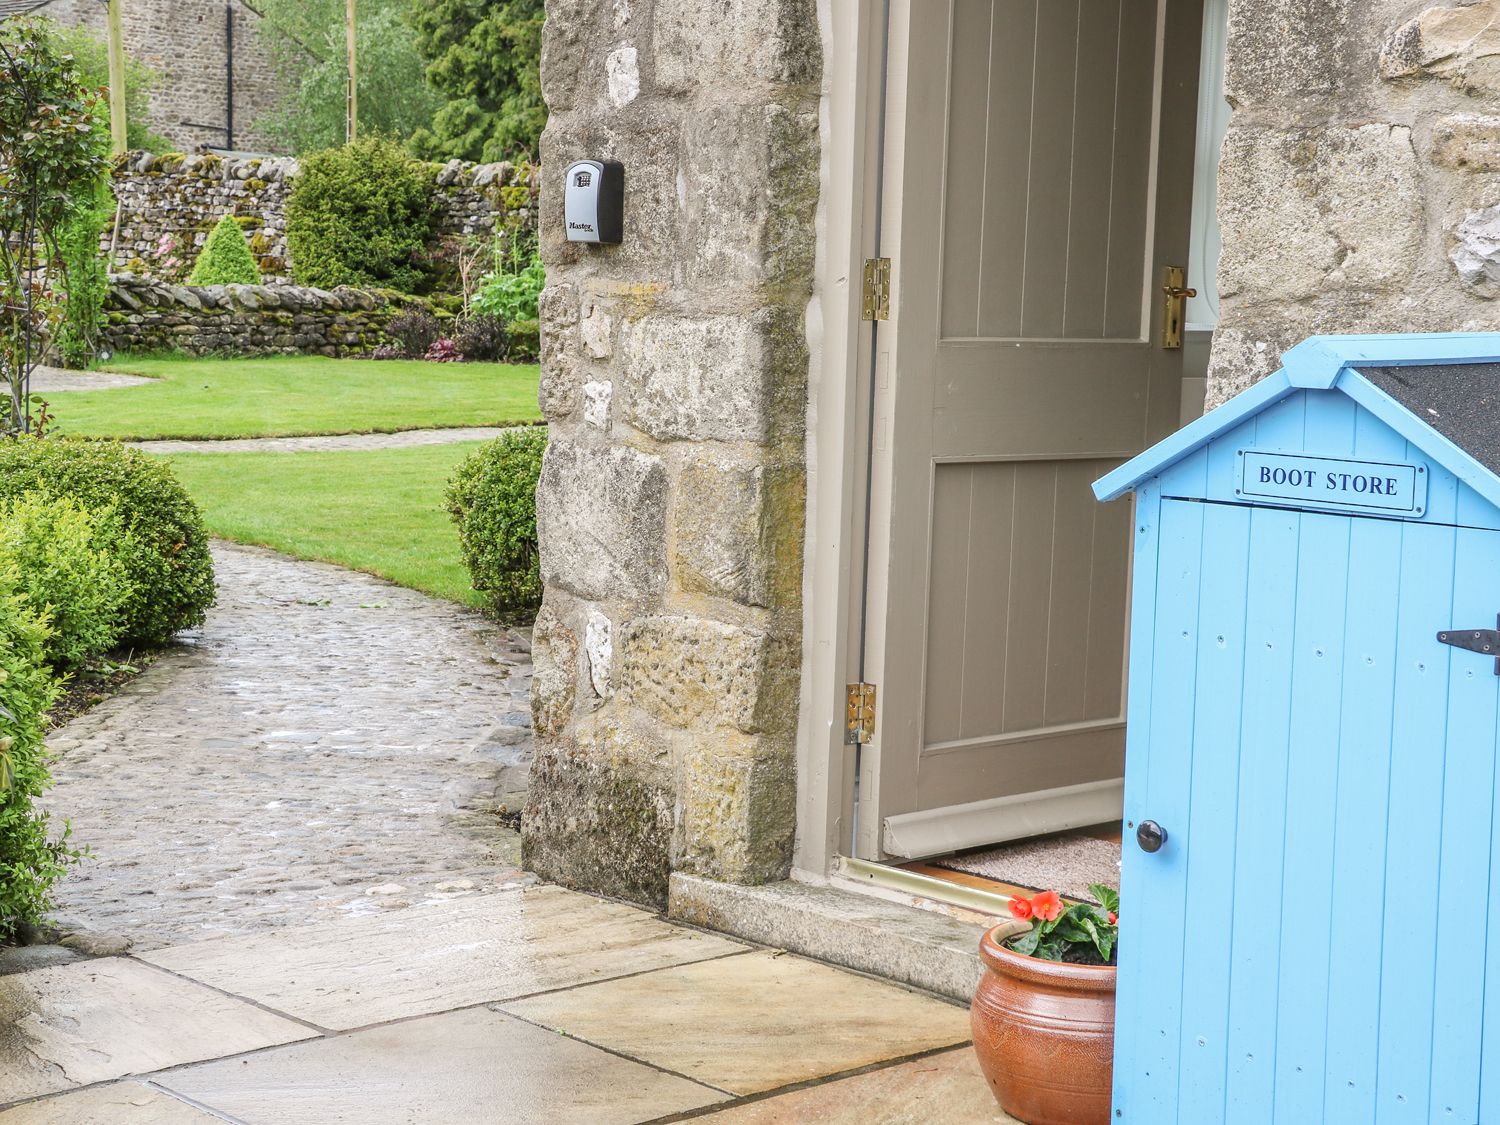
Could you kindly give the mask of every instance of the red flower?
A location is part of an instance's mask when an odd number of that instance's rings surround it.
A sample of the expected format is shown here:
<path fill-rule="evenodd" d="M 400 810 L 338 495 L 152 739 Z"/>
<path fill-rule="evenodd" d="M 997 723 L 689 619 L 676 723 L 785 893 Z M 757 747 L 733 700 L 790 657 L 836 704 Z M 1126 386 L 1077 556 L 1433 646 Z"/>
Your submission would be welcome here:
<path fill-rule="evenodd" d="M 1117 924 L 1118 918 L 1117 914 L 1114 911 L 1108 912 L 1108 920 L 1111 925 Z"/>
<path fill-rule="evenodd" d="M 1015 897 L 1010 900 L 1009 909 L 1016 918 L 1023 920 L 1031 919 L 1033 911 L 1031 902 L 1023 897 Z"/>
<path fill-rule="evenodd" d="M 1056 920 L 1061 914 L 1064 908 L 1060 896 L 1054 891 L 1047 891 L 1034 896 L 1030 901 L 1031 910 L 1035 916 L 1047 921 Z"/>

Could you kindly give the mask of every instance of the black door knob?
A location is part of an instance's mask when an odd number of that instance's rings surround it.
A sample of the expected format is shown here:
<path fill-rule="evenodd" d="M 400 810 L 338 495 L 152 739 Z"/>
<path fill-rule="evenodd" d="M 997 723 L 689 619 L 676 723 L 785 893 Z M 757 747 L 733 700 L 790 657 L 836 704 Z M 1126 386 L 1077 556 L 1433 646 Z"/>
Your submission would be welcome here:
<path fill-rule="evenodd" d="M 1154 853 L 1160 850 L 1168 839 L 1168 834 L 1160 825 L 1153 821 L 1147 820 L 1142 822 L 1137 829 L 1136 836 L 1140 848 L 1147 853 Z"/>

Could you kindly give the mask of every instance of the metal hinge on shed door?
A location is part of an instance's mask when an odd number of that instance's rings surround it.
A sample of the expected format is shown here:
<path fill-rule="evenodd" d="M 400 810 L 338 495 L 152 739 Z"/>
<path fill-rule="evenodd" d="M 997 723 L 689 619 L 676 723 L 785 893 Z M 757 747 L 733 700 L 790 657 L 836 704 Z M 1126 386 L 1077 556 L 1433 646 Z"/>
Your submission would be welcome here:
<path fill-rule="evenodd" d="M 869 258 L 864 262 L 862 299 L 862 321 L 886 321 L 889 317 L 891 258 Z"/>
<path fill-rule="evenodd" d="M 846 722 L 845 743 L 852 745 L 868 744 L 874 739 L 876 717 L 876 688 L 874 684 L 861 682 L 846 685 Z"/>

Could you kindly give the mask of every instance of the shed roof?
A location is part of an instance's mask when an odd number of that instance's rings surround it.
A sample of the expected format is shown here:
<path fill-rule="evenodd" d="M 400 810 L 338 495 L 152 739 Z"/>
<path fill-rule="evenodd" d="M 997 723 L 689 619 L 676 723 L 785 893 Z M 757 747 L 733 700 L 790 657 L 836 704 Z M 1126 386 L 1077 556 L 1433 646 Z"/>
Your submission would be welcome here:
<path fill-rule="evenodd" d="M 1109 501 L 1131 491 L 1257 413 L 1301 390 L 1339 390 L 1419 447 L 1490 502 L 1500 508 L 1500 333 L 1456 333 L 1448 334 L 1314 336 L 1283 354 L 1283 368 L 1095 482 L 1095 495 Z"/>
<path fill-rule="evenodd" d="M 15 16 L 21 15 L 44 6 L 51 0 L 0 0 L 0 20 Z"/>

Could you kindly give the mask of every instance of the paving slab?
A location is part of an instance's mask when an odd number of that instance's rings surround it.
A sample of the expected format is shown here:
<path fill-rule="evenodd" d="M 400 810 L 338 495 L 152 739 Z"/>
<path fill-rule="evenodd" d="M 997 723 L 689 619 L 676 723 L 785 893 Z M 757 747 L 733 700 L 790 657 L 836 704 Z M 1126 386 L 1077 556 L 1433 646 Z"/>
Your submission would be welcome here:
<path fill-rule="evenodd" d="M 120 373 L 96 371 L 77 371 L 39 365 L 33 369 L 30 382 L 30 389 L 33 394 L 47 394 L 79 390 L 113 389 L 140 385 L 156 381 L 149 378 Z"/>
<path fill-rule="evenodd" d="M 717 1125 L 792 1125 L 814 1121 L 824 1125 L 933 1125 L 1022 1125 L 998 1107 L 970 1047 L 963 1048 L 714 1112 L 699 1119 Z"/>
<path fill-rule="evenodd" d="M 518 427 L 456 427 L 404 430 L 387 433 L 308 435 L 295 437 L 210 439 L 206 440 L 167 439 L 149 440 L 131 443 L 137 448 L 153 454 L 212 453 L 326 452 L 394 449 L 490 440 Z"/>
<path fill-rule="evenodd" d="M 313 1034 L 307 1027 L 128 958 L 105 958 L 0 977 L 0 1105 L 98 1082 L 303 1039 Z"/>
<path fill-rule="evenodd" d="M 535 1027 L 484 1007 L 417 1019 L 249 1056 L 187 1068 L 157 1076 L 156 1082 L 248 1125 L 322 1125 L 339 1122 L 379 1125 L 415 1122 L 512 1122 L 611 1125 L 645 1121 L 710 1105 L 726 1097 L 720 1092 Z"/>
<path fill-rule="evenodd" d="M 670 924 L 647 912 L 549 886 L 539 886 L 418 907 L 377 918 L 358 918 L 253 937 L 219 939 L 142 954 L 153 963 L 329 1029 L 344 1030 L 390 1020 L 489 1002 L 747 951 L 740 943 Z"/>
<path fill-rule="evenodd" d="M 659 971 L 503 1004 L 501 1010 L 740 1095 L 755 1093 L 967 1041 L 970 1035 L 968 1011 L 949 1003 L 789 955 L 765 951 Z"/>
<path fill-rule="evenodd" d="M 170 1095 L 135 1082 L 122 1082 L 26 1103 L 0 1112 L 0 1125 L 213 1125 L 223 1119 L 198 1109 Z"/>

